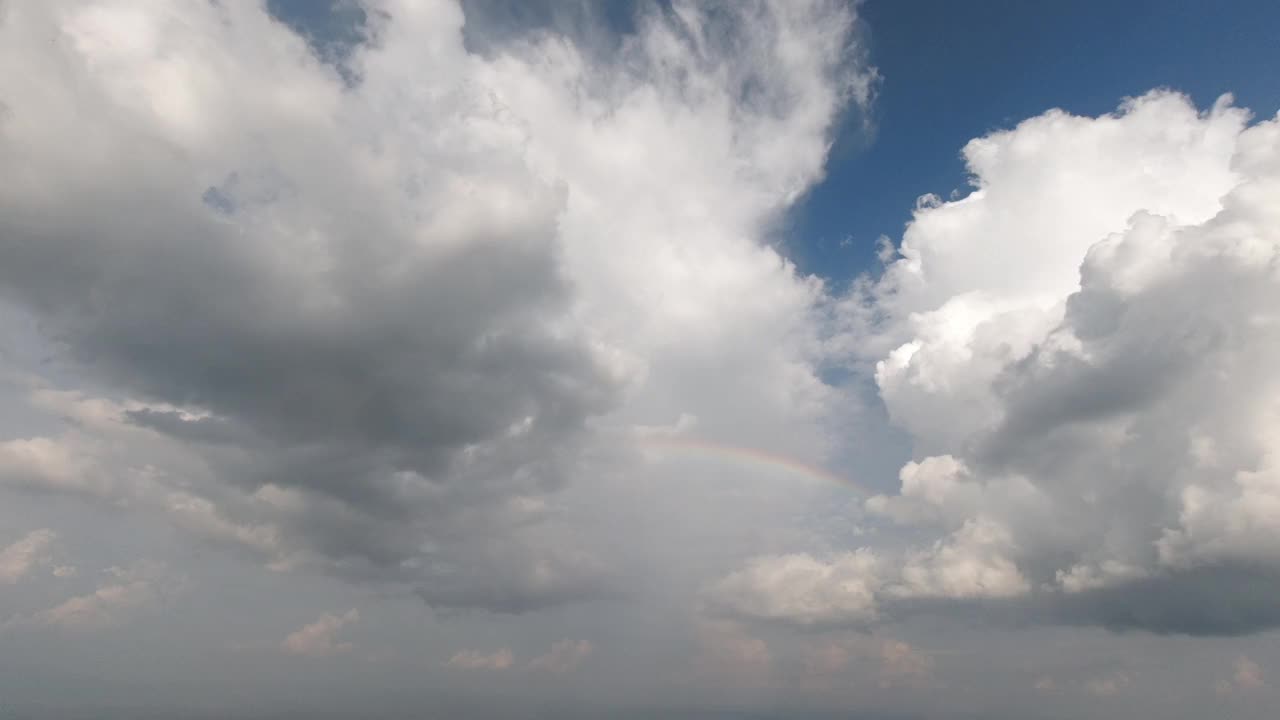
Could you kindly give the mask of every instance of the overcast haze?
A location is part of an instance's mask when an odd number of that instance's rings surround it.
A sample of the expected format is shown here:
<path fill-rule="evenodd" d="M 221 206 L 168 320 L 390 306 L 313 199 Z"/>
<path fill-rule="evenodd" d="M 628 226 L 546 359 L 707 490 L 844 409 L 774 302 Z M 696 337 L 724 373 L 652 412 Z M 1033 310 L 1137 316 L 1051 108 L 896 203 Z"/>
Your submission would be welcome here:
<path fill-rule="evenodd" d="M 1044 68 L 980 33 L 1020 32 L 982 18 L 954 27 L 955 61 L 976 86 L 1006 83 L 1064 96 L 1027 110 L 1019 92 L 936 109 L 920 76 L 895 89 L 916 23 L 936 38 L 929 3 L 757 2 L 625 3 L 8 1 L 0 18 L 0 717 L 749 718 L 1273 718 L 1280 694 L 1280 126 L 1274 52 L 1260 67 L 1250 44 L 1280 29 L 1256 19 L 1179 51 L 1222 58 L 1185 75 L 1174 61 L 1134 53 L 1139 88 L 1092 90 L 1070 67 Z M 956 70 L 931 40 L 918 50 L 944 74 Z M 934 132 L 954 144 L 932 153 Z"/>

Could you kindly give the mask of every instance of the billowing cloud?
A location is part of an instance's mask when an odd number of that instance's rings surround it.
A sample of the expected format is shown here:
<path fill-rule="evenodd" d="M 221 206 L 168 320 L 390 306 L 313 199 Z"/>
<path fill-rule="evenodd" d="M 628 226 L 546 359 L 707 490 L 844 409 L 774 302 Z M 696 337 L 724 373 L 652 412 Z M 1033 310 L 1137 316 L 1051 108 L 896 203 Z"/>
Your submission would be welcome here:
<path fill-rule="evenodd" d="M 845 555 L 806 561 L 805 577 L 829 579 L 805 586 L 803 604 L 793 601 L 799 585 L 769 583 L 759 568 L 784 569 L 794 559 L 767 556 L 725 581 L 749 589 L 734 601 L 742 613 L 803 623 L 827 616 L 862 623 L 879 613 L 962 605 L 992 610 L 997 617 L 1198 634 L 1243 634 L 1280 623 L 1274 592 L 1280 582 L 1280 468 L 1275 451 L 1280 276 L 1274 271 L 1280 252 L 1280 119 L 1249 124 L 1249 115 L 1226 98 L 1202 113 L 1180 94 L 1155 92 L 1126 102 L 1115 114 L 1090 119 L 1053 111 L 969 143 L 964 150 L 975 189 L 956 201 L 924 200 L 881 278 L 856 289 L 840 310 L 856 365 L 872 373 L 892 421 L 911 435 L 916 458 L 901 469 L 899 493 L 869 499 L 865 509 L 901 527 L 913 545 L 862 550 L 858 573 Z"/>
<path fill-rule="evenodd" d="M 714 607 L 747 617 L 788 621 L 802 625 L 840 624 L 875 620 L 876 614 L 876 559 L 871 552 L 856 552 L 824 561 L 805 554 L 755 558 L 748 566 L 727 576 L 709 589 L 708 596 Z"/>
<path fill-rule="evenodd" d="M 0 549 L 0 584 L 14 584 L 24 577 L 35 567 L 51 560 L 51 547 L 57 536 L 52 530 L 45 528 L 32 531 L 20 539 L 7 546 Z"/>
<path fill-rule="evenodd" d="M 547 652 L 531 659 L 527 666 L 531 670 L 562 674 L 575 670 L 592 653 L 594 648 L 589 641 L 564 639 L 553 644 Z"/>
<path fill-rule="evenodd" d="M 464 650 L 456 653 L 445 663 L 450 667 L 469 670 L 504 670 L 510 668 L 514 661 L 514 656 L 510 648 L 502 648 L 491 653 L 486 654 L 476 650 Z"/>
<path fill-rule="evenodd" d="M 281 643 L 281 649 L 290 654 L 312 657 L 325 657 L 350 651 L 353 647 L 352 643 L 336 641 L 335 636 L 344 628 L 358 621 L 360 617 L 358 610 L 354 608 L 340 616 L 329 613 L 323 614 L 315 621 L 288 635 Z"/>
<path fill-rule="evenodd" d="M 573 33 L 549 32 L 478 44 L 485 31 L 454 2 L 378 2 L 340 52 L 320 52 L 255 3 L 155 5 L 107 1 L 7 6 L 0 27 L 0 65 L 25 69 L 0 76 L 0 164 L 25 170 L 0 178 L 0 302 L 37 326 L 51 363 L 20 365 L 6 373 L 37 417 L 70 421 L 59 431 L 5 439 L 0 446 L 0 483 L 23 492 L 67 494 L 165 517 L 181 529 L 250 554 L 276 570 L 315 568 L 347 579 L 405 584 L 437 607 L 519 612 L 607 594 L 619 575 L 550 499 L 573 481 L 619 470 L 635 424 L 669 424 L 686 412 L 700 418 L 700 431 L 748 444 L 821 453 L 828 438 L 814 429 L 840 396 L 819 375 L 822 285 L 802 276 L 768 244 L 771 225 L 821 175 L 833 122 L 849 103 L 866 103 L 875 79 L 853 41 L 854 9 L 842 3 L 733 3 L 715 12 L 686 2 L 647 10 L 607 57 L 595 57 Z"/>

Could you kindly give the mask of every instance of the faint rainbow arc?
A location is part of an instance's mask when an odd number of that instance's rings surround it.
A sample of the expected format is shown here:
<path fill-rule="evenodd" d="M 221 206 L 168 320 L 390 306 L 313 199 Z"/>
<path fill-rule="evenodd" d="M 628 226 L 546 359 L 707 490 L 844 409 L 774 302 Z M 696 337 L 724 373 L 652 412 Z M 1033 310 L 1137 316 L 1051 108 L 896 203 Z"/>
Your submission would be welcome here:
<path fill-rule="evenodd" d="M 873 494 L 856 482 L 848 478 L 790 456 L 769 452 L 755 448 L 735 445 L 688 437 L 648 436 L 641 440 L 642 445 L 687 452 L 698 455 L 750 465 L 762 465 L 780 469 L 792 473 L 844 486 L 866 496 Z"/>

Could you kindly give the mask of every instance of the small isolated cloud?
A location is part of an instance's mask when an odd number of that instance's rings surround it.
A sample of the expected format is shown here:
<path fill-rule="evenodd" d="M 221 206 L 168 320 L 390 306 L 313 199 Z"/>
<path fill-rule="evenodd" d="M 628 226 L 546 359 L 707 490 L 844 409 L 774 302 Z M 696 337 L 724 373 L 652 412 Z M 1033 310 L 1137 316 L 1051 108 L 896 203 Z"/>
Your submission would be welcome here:
<path fill-rule="evenodd" d="M 325 613 L 320 618 L 287 636 L 282 642 L 281 647 L 285 652 L 296 655 L 314 657 L 330 656 L 350 651 L 353 646 L 350 642 L 335 642 L 334 636 L 346 626 L 359 620 L 359 613 L 355 608 L 341 616 Z"/>
<path fill-rule="evenodd" d="M 19 540 L 0 550 L 0 584 L 14 584 L 23 578 L 35 567 L 50 560 L 51 547 L 57 536 L 52 530 L 46 528 L 32 531 Z"/>
<path fill-rule="evenodd" d="M 529 661 L 528 668 L 532 670 L 545 671 L 560 674 L 575 670 L 593 651 L 593 646 L 589 641 L 564 639 L 555 643 L 548 652 Z"/>
<path fill-rule="evenodd" d="M 1132 677 L 1124 672 L 1116 672 L 1109 675 L 1090 679 L 1085 682 L 1083 688 L 1085 693 L 1098 697 L 1109 697 L 1118 695 L 1132 685 Z"/>
<path fill-rule="evenodd" d="M 15 616 L 5 623 L 5 627 L 28 628 L 54 628 L 69 631 L 90 631 L 107 629 L 123 625 L 140 612 L 158 606 L 165 597 L 181 587 L 181 582 L 169 574 L 164 564 L 142 561 L 125 568 L 111 567 L 105 573 L 110 577 L 91 593 L 70 598 L 54 606 L 30 615 Z"/>
<path fill-rule="evenodd" d="M 67 565 L 58 565 L 52 570 L 52 574 L 56 577 L 61 578 L 67 578 L 74 577 L 78 571 L 75 566 Z"/>
<path fill-rule="evenodd" d="M 507 648 L 502 648 L 491 653 L 486 654 L 476 650 L 464 650 L 456 653 L 445 663 L 450 667 L 469 670 L 504 670 L 510 668 L 514 661 L 514 656 L 511 650 Z"/>
<path fill-rule="evenodd" d="M 1225 695 L 1254 690 L 1266 687 L 1266 682 L 1261 668 L 1258 663 L 1245 656 L 1241 656 L 1234 662 L 1232 678 L 1222 680 L 1217 683 L 1216 689 L 1219 694 Z"/>
<path fill-rule="evenodd" d="M 1034 681 L 1033 688 L 1036 690 L 1042 692 L 1053 692 L 1056 688 L 1056 681 L 1050 676 L 1041 676 Z"/>

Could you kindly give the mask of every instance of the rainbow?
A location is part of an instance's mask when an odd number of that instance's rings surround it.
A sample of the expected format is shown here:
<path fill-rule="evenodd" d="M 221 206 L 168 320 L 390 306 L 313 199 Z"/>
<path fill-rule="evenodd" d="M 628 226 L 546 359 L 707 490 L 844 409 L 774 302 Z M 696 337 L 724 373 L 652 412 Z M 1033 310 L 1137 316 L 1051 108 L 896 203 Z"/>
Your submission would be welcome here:
<path fill-rule="evenodd" d="M 754 448 L 726 444 L 695 438 L 654 435 L 641 438 L 641 445 L 689 453 L 718 460 L 759 467 L 769 467 L 793 474 L 825 482 L 839 484 L 853 489 L 866 496 L 874 494 L 847 478 L 833 473 L 825 469 L 788 456 L 768 452 Z"/>

